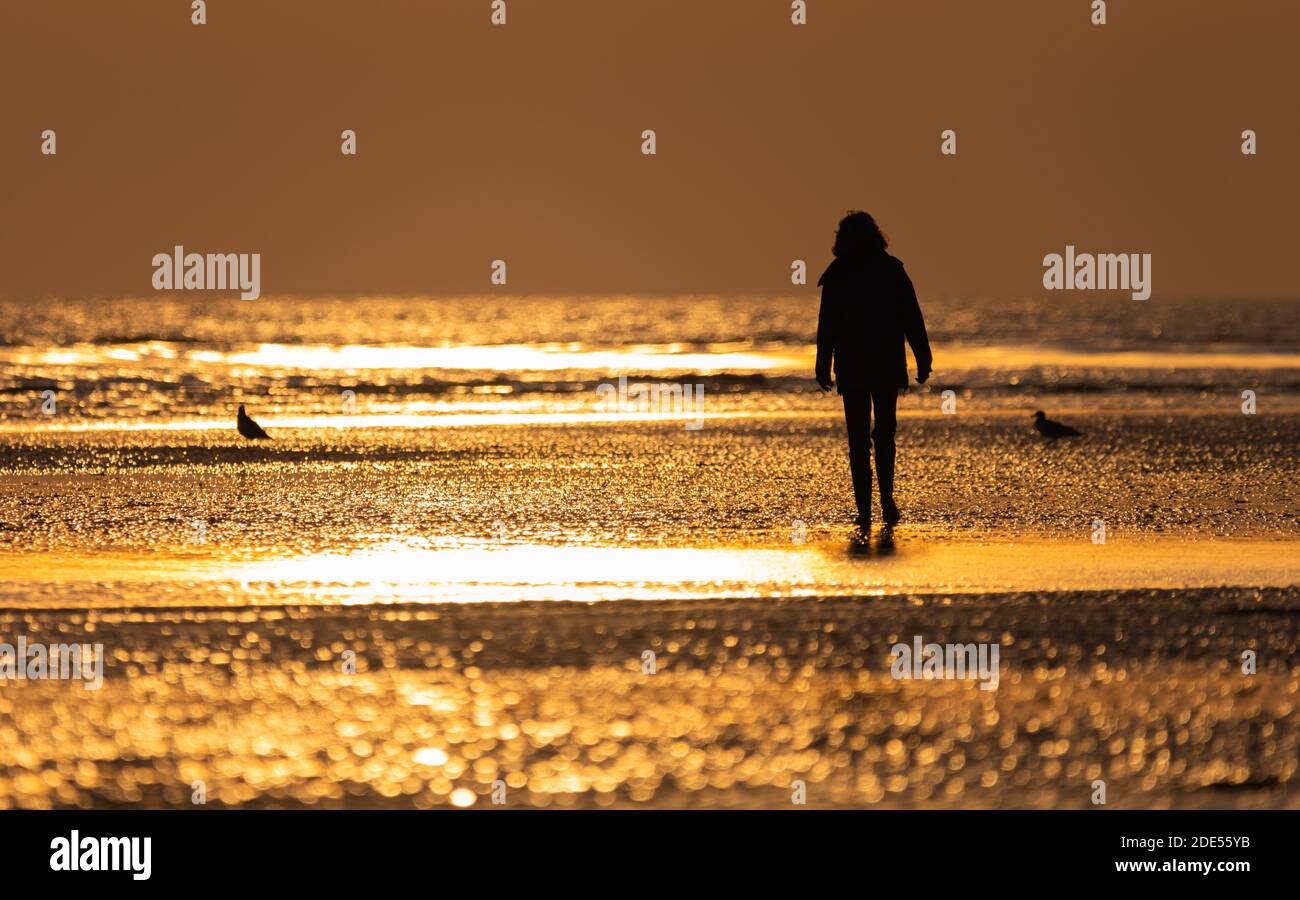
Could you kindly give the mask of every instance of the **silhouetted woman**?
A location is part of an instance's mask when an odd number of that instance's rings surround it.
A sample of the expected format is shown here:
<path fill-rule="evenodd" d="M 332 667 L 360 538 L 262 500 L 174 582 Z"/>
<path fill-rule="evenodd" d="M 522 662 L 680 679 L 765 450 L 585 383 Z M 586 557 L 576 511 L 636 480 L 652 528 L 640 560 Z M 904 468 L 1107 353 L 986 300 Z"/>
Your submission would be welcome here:
<path fill-rule="evenodd" d="M 917 383 L 923 383 L 930 377 L 932 358 L 922 314 L 911 282 L 901 262 L 886 252 L 887 240 L 872 217 L 864 212 L 850 212 L 839 224 L 833 250 L 835 258 L 817 282 L 822 288 L 817 340 L 816 379 L 826 392 L 837 384 L 843 400 L 848 435 L 850 465 L 860 527 L 870 527 L 872 492 L 870 444 L 874 440 L 883 520 L 891 526 L 902 518 L 893 499 L 897 394 L 909 384 L 904 339 L 910 345 L 917 364 Z M 873 405 L 877 424 L 870 428 Z"/>

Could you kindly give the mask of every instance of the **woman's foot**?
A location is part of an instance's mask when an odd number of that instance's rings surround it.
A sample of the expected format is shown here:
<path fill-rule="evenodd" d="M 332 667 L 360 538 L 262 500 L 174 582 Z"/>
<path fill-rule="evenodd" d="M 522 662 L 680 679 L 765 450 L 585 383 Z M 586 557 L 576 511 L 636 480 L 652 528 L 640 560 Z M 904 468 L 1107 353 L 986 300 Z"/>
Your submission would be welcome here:
<path fill-rule="evenodd" d="M 901 514 L 897 506 L 892 497 L 888 497 L 881 500 L 882 512 L 886 525 L 891 526 L 898 524 L 901 519 Z"/>
<path fill-rule="evenodd" d="M 854 520 L 854 524 L 860 528 L 866 529 L 870 529 L 871 525 L 871 515 L 863 515 L 859 514 Z"/>

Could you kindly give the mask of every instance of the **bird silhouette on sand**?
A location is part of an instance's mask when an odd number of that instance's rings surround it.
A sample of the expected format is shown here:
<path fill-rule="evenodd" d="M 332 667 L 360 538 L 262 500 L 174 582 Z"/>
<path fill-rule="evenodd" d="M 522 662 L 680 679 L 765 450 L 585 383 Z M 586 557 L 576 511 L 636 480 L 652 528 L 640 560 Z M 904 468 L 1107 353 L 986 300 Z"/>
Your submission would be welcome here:
<path fill-rule="evenodd" d="M 263 428 L 245 413 L 245 406 L 241 404 L 238 409 L 237 420 L 237 428 L 240 435 L 247 439 L 254 440 L 269 439 L 269 435 L 265 432 Z"/>
<path fill-rule="evenodd" d="M 1064 437 L 1081 436 L 1081 432 L 1072 427 L 1046 418 L 1045 413 L 1041 410 L 1034 413 L 1035 427 L 1038 432 L 1049 439 L 1054 440 Z"/>

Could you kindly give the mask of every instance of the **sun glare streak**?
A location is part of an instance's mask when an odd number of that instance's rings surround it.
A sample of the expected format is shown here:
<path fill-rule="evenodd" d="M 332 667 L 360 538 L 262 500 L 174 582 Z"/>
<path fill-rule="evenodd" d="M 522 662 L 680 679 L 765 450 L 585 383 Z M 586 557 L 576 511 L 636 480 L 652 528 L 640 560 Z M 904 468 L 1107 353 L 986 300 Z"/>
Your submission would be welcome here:
<path fill-rule="evenodd" d="M 177 361 L 193 366 L 219 366 L 296 371 L 421 370 L 450 371 L 535 372 L 590 371 L 606 375 L 659 373 L 676 371 L 703 374 L 768 372 L 806 367 L 810 352 L 800 345 L 761 349 L 738 343 L 698 345 L 665 344 L 598 347 L 574 343 L 552 344 L 463 345 L 441 347 L 386 345 L 292 345 L 268 343 L 232 350 L 184 349 L 157 341 L 130 345 L 81 344 L 51 349 L 17 347 L 0 349 L 0 364 L 35 366 L 80 366 Z"/>
<path fill-rule="evenodd" d="M 931 540 L 918 533 L 889 549 L 857 548 L 842 539 L 795 546 L 631 546 L 600 544 L 504 544 L 481 539 L 441 539 L 431 542 L 385 542 L 353 550 L 245 560 L 216 557 L 160 560 L 153 556 L 64 558 L 0 557 L 0 588 L 8 581 L 72 584 L 87 582 L 169 586 L 188 585 L 187 603 L 206 593 L 251 605 L 292 601 L 349 605 L 377 603 L 567 601 L 867 596 L 903 593 L 921 595 L 1041 589 L 1045 578 L 1053 590 L 1208 587 L 1226 582 L 1286 587 L 1300 579 L 1300 541 L 1239 539 L 1200 541 L 1167 538 L 1108 543 L 1105 555 L 1081 554 L 1073 542 L 1030 537 L 1004 543 L 954 539 Z"/>

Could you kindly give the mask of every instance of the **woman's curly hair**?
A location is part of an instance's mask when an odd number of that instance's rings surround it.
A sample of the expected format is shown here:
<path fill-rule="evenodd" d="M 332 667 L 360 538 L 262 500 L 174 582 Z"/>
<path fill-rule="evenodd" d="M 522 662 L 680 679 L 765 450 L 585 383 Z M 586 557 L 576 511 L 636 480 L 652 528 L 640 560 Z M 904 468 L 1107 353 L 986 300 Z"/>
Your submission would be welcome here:
<path fill-rule="evenodd" d="M 839 222 L 832 253 L 837 257 L 852 256 L 876 252 L 883 252 L 888 246 L 887 238 L 871 215 L 862 211 L 851 211 Z"/>

